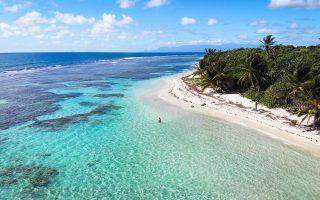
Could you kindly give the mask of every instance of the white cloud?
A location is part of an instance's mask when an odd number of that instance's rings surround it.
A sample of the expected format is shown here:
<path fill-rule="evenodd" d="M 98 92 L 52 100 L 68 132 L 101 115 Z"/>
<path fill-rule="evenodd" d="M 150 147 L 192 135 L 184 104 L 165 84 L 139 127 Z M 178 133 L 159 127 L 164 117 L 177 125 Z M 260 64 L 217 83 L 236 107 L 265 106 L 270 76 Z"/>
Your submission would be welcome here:
<path fill-rule="evenodd" d="M 38 24 L 42 24 L 47 22 L 47 18 L 42 17 L 41 13 L 39 13 L 35 11 L 33 11 L 19 18 L 11 24 L 6 23 L 2 22 L 0 24 L 0 29 L 2 37 L 23 36 L 36 36 L 43 33 L 41 33 L 42 27 Z"/>
<path fill-rule="evenodd" d="M 22 5 L 18 4 L 14 4 L 16 5 L 6 6 L 4 6 L 4 11 L 7 12 L 13 12 L 14 13 L 19 11 L 23 8 Z"/>
<path fill-rule="evenodd" d="M 104 36 L 107 40 L 107 38 L 111 39 L 111 36 L 115 38 L 122 39 L 126 39 L 129 33 L 123 32 L 118 33 L 118 30 L 132 23 L 134 21 L 130 16 L 124 15 L 119 19 L 116 18 L 116 15 L 112 14 L 103 14 L 101 19 L 97 21 L 93 18 L 87 18 L 79 15 L 75 15 L 71 13 L 61 13 L 57 12 L 52 18 L 47 18 L 43 17 L 41 13 L 34 11 L 28 13 L 21 17 L 11 23 L 1 22 L 0 20 L 0 36 L 5 37 L 31 37 L 39 39 L 47 38 L 51 38 L 58 39 L 66 37 L 72 37 L 76 35 L 67 28 L 66 24 L 67 25 L 72 25 L 93 24 L 90 28 L 76 34 L 77 35 L 80 36 L 84 34 L 91 36 Z"/>
<path fill-rule="evenodd" d="M 52 38 L 57 39 L 63 38 L 63 37 L 67 36 L 71 36 L 75 35 L 66 28 L 64 27 L 58 27 L 57 31 L 56 31 L 52 37 Z"/>
<path fill-rule="evenodd" d="M 149 1 L 146 5 L 147 8 L 153 8 L 162 6 L 168 3 L 168 0 L 149 0 Z"/>
<path fill-rule="evenodd" d="M 4 6 L 3 7 L 3 10 L 6 12 L 10 12 L 15 13 L 27 8 L 28 7 L 32 4 L 30 2 L 26 2 L 21 4 L 18 4 L 8 5 L 4 2 L 1 3 L 0 1 L 0 5 Z"/>
<path fill-rule="evenodd" d="M 116 18 L 116 15 L 112 14 L 108 14 L 104 13 L 102 16 L 102 19 L 95 23 L 91 31 L 92 35 L 97 36 L 105 35 L 112 32 L 115 29 L 113 28 L 125 26 L 133 22 L 133 20 L 130 16 L 124 15 L 122 15 L 122 19 L 118 21 Z"/>
<path fill-rule="evenodd" d="M 237 35 L 238 39 L 242 40 L 246 40 L 250 38 L 246 35 L 238 35 L 238 37 Z"/>
<path fill-rule="evenodd" d="M 59 26 L 55 24 L 51 24 L 51 25 L 43 29 L 43 32 L 48 33 L 52 33 L 52 38 L 58 39 L 62 38 L 66 36 L 71 36 L 75 35 L 64 26 Z"/>
<path fill-rule="evenodd" d="M 18 11 L 19 11 L 19 5 L 15 4 L 17 5 L 7 6 L 4 7 L 4 11 L 9 12 L 13 12 L 14 13 Z"/>
<path fill-rule="evenodd" d="M 212 18 L 208 20 L 208 25 L 214 25 L 218 23 L 218 21 L 216 19 Z"/>
<path fill-rule="evenodd" d="M 25 37 L 30 36 L 38 39 L 43 38 L 47 36 L 54 38 L 60 38 L 66 36 L 66 35 L 71 36 L 72 34 L 66 27 L 60 26 L 54 25 L 56 24 L 51 24 L 52 20 L 43 17 L 41 13 L 34 11 L 30 12 L 23 16 L 19 18 L 11 24 L 6 23 L 2 22 L 0 24 L 0 28 L 1 36 L 4 37 Z"/>
<path fill-rule="evenodd" d="M 163 35 L 164 33 L 165 32 L 161 30 L 157 31 L 149 30 L 144 30 L 146 31 L 142 31 L 141 34 L 143 36 L 150 36 Z"/>
<path fill-rule="evenodd" d="M 121 32 L 118 36 L 117 38 L 123 40 L 128 38 L 128 33 L 124 32 Z"/>
<path fill-rule="evenodd" d="M 290 7 L 298 7 L 309 8 L 313 8 L 320 7 L 320 0 L 271 0 L 269 6 L 269 7 L 273 8 Z"/>
<path fill-rule="evenodd" d="M 144 30 L 142 31 L 132 37 L 136 39 L 141 39 L 145 41 L 146 40 L 158 42 L 160 39 L 165 37 L 166 35 L 164 31 L 162 30 Z"/>
<path fill-rule="evenodd" d="M 296 23 L 291 23 L 290 26 L 291 29 L 296 29 L 300 26 Z"/>
<path fill-rule="evenodd" d="M 63 13 L 57 12 L 54 20 L 58 22 L 59 22 L 70 25 L 77 25 L 88 24 L 92 24 L 96 21 L 95 20 L 93 17 L 89 18 L 85 18 L 85 17 L 79 15 L 75 15 L 70 13 Z"/>
<path fill-rule="evenodd" d="M 259 26 L 264 27 L 264 26 L 268 26 L 270 24 L 266 21 L 261 20 L 259 21 L 254 21 L 250 23 L 251 26 L 255 26 L 255 27 Z"/>
<path fill-rule="evenodd" d="M 257 33 L 262 34 L 274 34 L 279 32 L 279 31 L 272 29 L 264 28 L 260 28 L 262 29 L 258 29 L 257 32 Z"/>
<path fill-rule="evenodd" d="M 40 33 L 41 28 L 38 26 L 32 26 L 25 28 L 27 27 L 13 25 L 1 22 L 0 25 L 1 36 L 6 38 L 14 36 L 24 36 L 33 35 L 37 35 L 37 33 Z"/>
<path fill-rule="evenodd" d="M 118 0 L 117 3 L 119 4 L 120 8 L 126 9 L 129 8 L 134 7 L 136 2 L 134 1 L 136 0 Z"/>
<path fill-rule="evenodd" d="M 197 23 L 195 22 L 197 21 L 193 18 L 187 17 L 183 17 L 181 20 L 181 24 L 184 25 L 189 25 Z"/>
<path fill-rule="evenodd" d="M 132 17 L 126 15 L 122 15 L 122 20 L 117 23 L 118 26 L 124 26 L 129 24 L 133 22 L 133 21 Z"/>
<path fill-rule="evenodd" d="M 42 27 L 38 25 L 25 26 L 21 26 L 14 24 L 13 25 L 1 22 L 0 25 L 1 36 L 6 38 L 11 37 L 17 36 L 21 37 L 30 36 L 37 37 L 42 34 L 43 34 Z"/>
<path fill-rule="evenodd" d="M 38 12 L 34 11 L 33 11 L 31 12 L 30 12 L 16 20 L 14 23 L 17 25 L 25 26 L 32 25 L 36 23 L 44 23 L 48 22 L 48 20 L 42 16 L 42 14 Z"/>

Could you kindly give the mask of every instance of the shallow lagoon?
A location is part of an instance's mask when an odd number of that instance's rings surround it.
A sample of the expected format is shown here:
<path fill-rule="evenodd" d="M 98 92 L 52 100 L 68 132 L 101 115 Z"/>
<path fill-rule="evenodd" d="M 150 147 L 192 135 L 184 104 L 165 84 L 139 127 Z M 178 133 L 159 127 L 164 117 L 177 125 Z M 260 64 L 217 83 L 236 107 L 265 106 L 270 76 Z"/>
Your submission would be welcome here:
<path fill-rule="evenodd" d="M 226 122 L 187 112 L 153 99 L 145 99 L 140 94 L 148 91 L 157 77 L 164 75 L 177 73 L 190 68 L 192 62 L 197 61 L 198 55 L 190 56 L 150 57 L 135 59 L 122 59 L 69 67 L 56 70 L 10 76 L 4 76 L 0 78 L 3 94 L 0 106 L 1 115 L 0 154 L 0 199 L 189 199 L 317 199 L 320 195 L 320 160 L 304 152 L 290 148 L 257 132 Z M 158 115 L 164 119 L 162 124 L 157 123 Z"/>

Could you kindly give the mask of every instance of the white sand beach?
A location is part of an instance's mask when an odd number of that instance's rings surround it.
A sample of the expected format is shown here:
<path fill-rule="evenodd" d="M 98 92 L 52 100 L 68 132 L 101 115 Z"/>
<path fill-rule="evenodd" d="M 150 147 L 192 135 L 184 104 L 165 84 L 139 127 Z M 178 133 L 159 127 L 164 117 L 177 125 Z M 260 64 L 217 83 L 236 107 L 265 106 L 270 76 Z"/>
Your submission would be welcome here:
<path fill-rule="evenodd" d="M 159 86 L 160 90 L 155 91 L 156 95 L 163 100 L 169 103 L 187 110 L 226 120 L 233 123 L 236 123 L 249 128 L 254 129 L 273 138 L 281 141 L 285 144 L 305 150 L 317 156 L 320 156 L 320 134 L 316 131 L 310 131 L 303 127 L 294 124 L 293 122 L 300 119 L 295 115 L 290 113 L 283 109 L 270 109 L 261 105 L 258 106 L 258 111 L 254 111 L 255 103 L 248 99 L 243 97 L 239 94 L 200 93 L 190 88 L 182 79 L 184 77 L 191 74 L 190 72 L 180 74 L 159 80 Z"/>

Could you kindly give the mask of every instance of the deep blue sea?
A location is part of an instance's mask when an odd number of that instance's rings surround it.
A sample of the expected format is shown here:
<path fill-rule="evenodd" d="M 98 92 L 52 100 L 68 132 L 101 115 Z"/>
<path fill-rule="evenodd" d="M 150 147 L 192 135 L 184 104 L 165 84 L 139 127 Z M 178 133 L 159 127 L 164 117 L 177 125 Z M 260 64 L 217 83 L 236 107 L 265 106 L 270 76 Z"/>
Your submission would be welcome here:
<path fill-rule="evenodd" d="M 133 57 L 137 58 L 150 57 L 160 56 L 189 55 L 197 55 L 194 53 L 4 53 L 0 54 L 0 72 L 7 71 L 32 69 L 48 67 L 58 67 L 62 65 L 69 65 L 80 64 L 104 61 L 114 59 L 128 58 Z"/>
<path fill-rule="evenodd" d="M 195 63 L 201 58 L 202 54 L 186 53 L 155 54 L 139 53 L 25 53 L 21 54 L 0 54 L 0 199 L 62 199 L 193 199 L 320 199 L 320 159 L 300 150 L 290 147 L 257 132 L 238 125 L 179 109 L 155 97 L 146 98 L 151 91 L 159 89 L 158 81 L 165 77 L 192 69 Z M 159 115 L 164 119 L 162 125 L 157 122 Z"/>

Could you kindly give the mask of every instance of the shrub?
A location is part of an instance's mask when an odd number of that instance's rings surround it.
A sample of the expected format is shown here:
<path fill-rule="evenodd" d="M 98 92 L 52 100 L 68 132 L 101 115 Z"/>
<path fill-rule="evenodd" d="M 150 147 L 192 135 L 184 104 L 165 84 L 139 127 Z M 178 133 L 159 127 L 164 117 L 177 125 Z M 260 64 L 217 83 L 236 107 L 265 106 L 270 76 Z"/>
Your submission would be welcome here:
<path fill-rule="evenodd" d="M 261 103 L 262 103 L 267 106 L 272 108 L 277 107 L 286 106 L 288 105 L 290 100 L 289 96 L 290 90 L 286 85 L 286 83 L 284 79 L 280 79 L 282 80 L 279 80 L 269 87 L 264 93 L 263 98 L 261 98 Z"/>
<path fill-rule="evenodd" d="M 258 101 L 258 103 L 261 99 L 262 97 L 263 99 L 263 92 L 255 89 L 253 88 L 250 89 L 246 91 L 246 92 L 242 94 L 243 96 L 254 101 Z"/>

